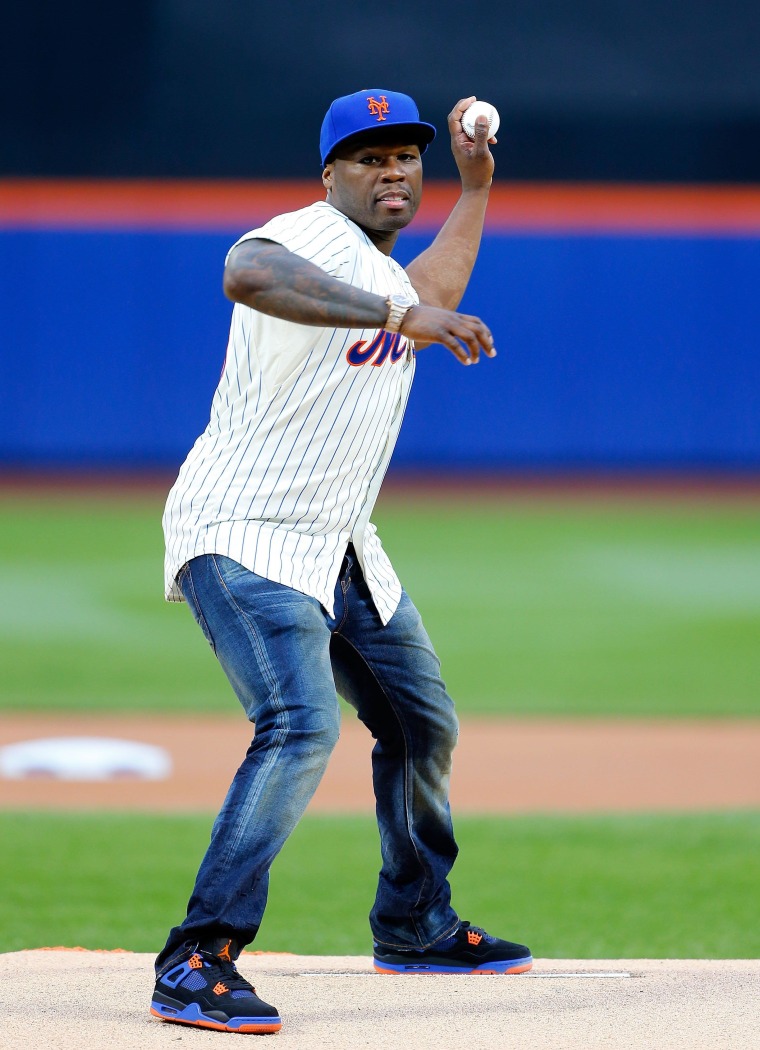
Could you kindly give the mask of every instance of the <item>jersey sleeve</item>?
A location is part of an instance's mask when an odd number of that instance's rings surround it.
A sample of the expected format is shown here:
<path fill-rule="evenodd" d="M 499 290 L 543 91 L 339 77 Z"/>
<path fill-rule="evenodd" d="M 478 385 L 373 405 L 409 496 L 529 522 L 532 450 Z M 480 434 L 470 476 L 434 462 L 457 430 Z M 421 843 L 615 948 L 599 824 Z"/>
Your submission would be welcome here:
<path fill-rule="evenodd" d="M 396 260 L 389 258 L 389 266 L 396 276 L 403 290 L 403 294 L 411 298 L 414 302 L 419 303 L 419 296 L 416 290 L 413 286 L 405 270 Z"/>
<path fill-rule="evenodd" d="M 313 263 L 332 276 L 344 279 L 349 271 L 355 250 L 346 223 L 336 216 L 334 212 L 316 205 L 299 211 L 279 215 L 262 226 L 243 235 L 230 249 L 227 256 L 240 244 L 253 239 L 264 239 L 279 243 L 292 252 Z"/>

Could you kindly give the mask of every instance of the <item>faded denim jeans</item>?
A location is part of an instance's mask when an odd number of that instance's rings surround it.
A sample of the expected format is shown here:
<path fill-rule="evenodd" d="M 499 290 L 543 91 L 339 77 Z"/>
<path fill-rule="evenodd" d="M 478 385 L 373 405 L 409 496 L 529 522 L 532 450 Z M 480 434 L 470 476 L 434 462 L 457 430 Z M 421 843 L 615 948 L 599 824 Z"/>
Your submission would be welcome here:
<path fill-rule="evenodd" d="M 331 619 L 316 599 L 255 574 L 222 555 L 203 555 L 186 564 L 178 579 L 184 596 L 256 731 L 213 827 L 210 845 L 199 870 L 184 923 L 173 929 L 156 965 L 163 970 L 175 954 L 200 939 L 233 935 L 242 947 L 255 938 L 266 904 L 270 866 L 305 810 L 322 777 L 339 734 L 340 711 L 336 691 L 350 703 L 373 736 L 372 773 L 383 863 L 369 925 L 377 942 L 402 948 L 424 948 L 452 933 L 459 920 L 451 906 L 448 876 L 457 854 L 448 801 L 451 756 L 458 734 L 453 704 L 440 677 L 440 665 L 417 611 L 405 592 L 389 625 L 382 626 L 352 547 L 348 548 L 335 591 L 335 617 Z M 335 885 L 344 877 L 336 857 Z"/>

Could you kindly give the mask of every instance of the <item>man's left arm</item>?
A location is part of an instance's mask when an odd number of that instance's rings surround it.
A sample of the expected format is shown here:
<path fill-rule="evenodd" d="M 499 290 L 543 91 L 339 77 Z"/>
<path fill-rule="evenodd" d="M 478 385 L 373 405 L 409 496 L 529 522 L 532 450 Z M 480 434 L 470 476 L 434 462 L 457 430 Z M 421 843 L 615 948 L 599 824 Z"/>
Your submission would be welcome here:
<path fill-rule="evenodd" d="M 461 195 L 444 225 L 430 246 L 405 268 L 422 304 L 455 311 L 463 296 L 471 275 L 479 249 L 494 166 L 493 157 L 488 147 L 488 123 L 485 117 L 478 117 L 475 124 L 475 140 L 470 140 L 462 129 L 461 117 L 475 98 L 471 97 L 457 102 L 448 119 L 452 151 L 459 170 L 462 183 Z"/>

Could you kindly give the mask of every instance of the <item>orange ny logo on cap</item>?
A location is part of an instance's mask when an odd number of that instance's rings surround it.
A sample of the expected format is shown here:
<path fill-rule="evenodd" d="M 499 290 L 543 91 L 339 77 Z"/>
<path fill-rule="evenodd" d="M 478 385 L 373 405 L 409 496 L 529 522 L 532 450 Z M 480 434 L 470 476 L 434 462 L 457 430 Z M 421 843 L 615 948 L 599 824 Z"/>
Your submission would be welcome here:
<path fill-rule="evenodd" d="M 368 108 L 371 114 L 376 115 L 378 121 L 384 121 L 389 111 L 389 105 L 385 95 L 380 95 L 380 102 L 373 97 L 368 97 Z"/>

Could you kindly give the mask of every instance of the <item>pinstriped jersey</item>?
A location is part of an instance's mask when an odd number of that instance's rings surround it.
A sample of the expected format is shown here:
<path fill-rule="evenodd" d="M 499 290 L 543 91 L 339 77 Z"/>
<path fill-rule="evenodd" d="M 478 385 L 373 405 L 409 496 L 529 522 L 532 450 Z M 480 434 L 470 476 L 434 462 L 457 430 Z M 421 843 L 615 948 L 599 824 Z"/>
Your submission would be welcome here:
<path fill-rule="evenodd" d="M 167 499 L 163 520 L 166 543 L 165 577 L 167 601 L 183 600 L 175 579 L 183 565 L 196 555 L 217 553 L 230 557 L 255 573 L 315 597 L 332 616 L 334 588 L 348 543 L 352 541 L 382 623 L 388 623 L 401 597 L 401 586 L 369 518 L 396 442 L 414 374 L 414 353 L 403 336 L 373 329 L 319 328 L 272 317 L 236 302 L 233 311 L 225 364 L 213 399 L 209 423 L 192 448 Z M 398 291 L 419 301 L 402 266 L 379 251 L 356 224 L 323 200 L 298 211 L 279 216 L 237 241 L 259 238 L 274 241 L 321 268 L 338 280 L 384 296 Z"/>

